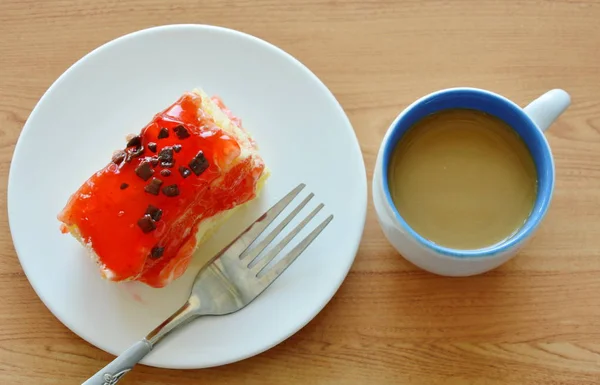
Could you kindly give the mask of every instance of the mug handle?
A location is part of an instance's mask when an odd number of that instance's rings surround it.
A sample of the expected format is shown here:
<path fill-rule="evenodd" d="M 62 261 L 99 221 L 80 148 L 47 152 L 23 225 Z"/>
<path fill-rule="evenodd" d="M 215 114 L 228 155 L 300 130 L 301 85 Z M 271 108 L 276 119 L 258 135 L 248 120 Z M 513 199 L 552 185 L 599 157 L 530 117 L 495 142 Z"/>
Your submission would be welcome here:
<path fill-rule="evenodd" d="M 567 108 L 570 104 L 571 100 L 570 95 L 565 91 L 561 89 L 554 89 L 547 92 L 527 105 L 524 109 L 525 112 L 542 131 L 546 131 L 549 127 Z"/>

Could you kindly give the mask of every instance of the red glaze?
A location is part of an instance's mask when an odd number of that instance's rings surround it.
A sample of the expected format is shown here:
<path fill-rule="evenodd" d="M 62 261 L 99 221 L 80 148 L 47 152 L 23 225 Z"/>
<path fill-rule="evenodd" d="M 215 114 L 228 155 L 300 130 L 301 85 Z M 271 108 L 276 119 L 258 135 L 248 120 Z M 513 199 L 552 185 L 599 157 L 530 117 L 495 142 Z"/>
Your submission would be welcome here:
<path fill-rule="evenodd" d="M 254 162 L 249 158 L 225 173 L 224 168 L 240 155 L 240 146 L 237 141 L 220 130 L 206 113 L 199 117 L 200 96 L 187 92 L 176 102 L 164 111 L 156 115 L 150 124 L 143 128 L 140 134 L 144 148 L 142 156 L 120 164 L 110 163 L 87 180 L 71 198 L 59 216 L 59 220 L 68 226 L 76 225 L 84 242 L 90 243 L 102 264 L 115 275 L 109 279 L 116 281 L 132 279 L 141 281 L 153 287 L 162 287 L 185 272 L 196 245 L 196 232 L 200 221 L 254 198 L 257 181 L 265 168 L 262 162 Z M 150 183 L 136 175 L 135 170 L 142 161 L 149 161 L 151 157 L 159 154 L 161 148 L 181 144 L 181 151 L 174 154 L 174 165 L 169 176 L 159 175 L 163 167 L 159 164 L 154 167 L 154 177 L 163 181 L 161 188 L 176 183 L 180 192 L 178 196 L 168 197 L 161 191 L 157 197 L 143 190 Z M 184 179 L 178 170 L 180 166 L 187 166 L 200 150 L 209 162 L 209 168 L 199 176 L 192 173 Z M 148 233 L 143 232 L 136 222 L 145 214 L 148 205 L 152 205 L 162 210 L 162 217 L 156 223 L 156 229 Z M 184 139 L 179 139 L 172 128 L 182 124 L 191 135 Z M 164 247 L 163 255 L 158 258 L 150 258 L 152 247 Z M 158 139 L 159 130 L 164 127 L 169 130 L 169 138 Z M 149 141 L 157 144 L 156 154 L 147 149 Z M 123 189 L 119 188 L 125 182 L 129 187 Z M 218 105 L 228 113 L 221 101 Z M 239 124 L 237 117 L 234 123 Z"/>

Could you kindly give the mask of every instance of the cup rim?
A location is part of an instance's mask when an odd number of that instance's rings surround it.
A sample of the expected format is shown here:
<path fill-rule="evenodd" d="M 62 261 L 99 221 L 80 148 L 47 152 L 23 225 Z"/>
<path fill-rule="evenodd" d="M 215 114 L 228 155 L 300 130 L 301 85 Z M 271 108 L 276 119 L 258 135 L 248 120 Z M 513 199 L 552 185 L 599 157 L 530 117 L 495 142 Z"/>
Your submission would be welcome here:
<path fill-rule="evenodd" d="M 555 168 L 554 161 L 550 147 L 544 133 L 524 111 L 520 106 L 503 96 L 487 90 L 469 87 L 453 87 L 439 90 L 426 95 L 416 100 L 402 111 L 390 125 L 383 140 L 381 169 L 383 189 L 386 200 L 400 226 L 407 232 L 421 245 L 438 253 L 449 257 L 466 258 L 489 257 L 506 251 L 516 246 L 533 234 L 547 213 L 553 194 L 555 182 Z M 455 93 L 463 93 L 472 92 L 477 96 L 491 99 L 497 103 L 502 103 L 509 107 L 540 140 L 543 148 L 545 163 L 545 168 L 549 170 L 550 184 L 546 194 L 537 197 L 533 207 L 538 209 L 532 212 L 523 226 L 508 239 L 486 247 L 475 249 L 458 249 L 442 246 L 427 239 L 412 229 L 400 214 L 394 203 L 389 189 L 388 176 L 389 162 L 396 143 L 391 143 L 391 136 L 399 128 L 402 121 L 411 110 L 420 105 L 428 102 L 442 94 Z"/>

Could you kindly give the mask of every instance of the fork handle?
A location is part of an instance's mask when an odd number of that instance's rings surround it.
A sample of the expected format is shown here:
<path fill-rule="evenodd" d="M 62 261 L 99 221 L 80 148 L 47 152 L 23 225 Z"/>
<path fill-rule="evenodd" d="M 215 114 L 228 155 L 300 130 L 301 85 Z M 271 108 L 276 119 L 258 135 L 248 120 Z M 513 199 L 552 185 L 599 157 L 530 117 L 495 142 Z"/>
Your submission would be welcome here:
<path fill-rule="evenodd" d="M 128 372 L 143 358 L 152 350 L 152 345 L 148 340 L 144 339 L 137 342 L 90 378 L 81 385 L 114 385 Z"/>
<path fill-rule="evenodd" d="M 81 385 L 114 385 L 151 351 L 154 346 L 174 330 L 186 324 L 190 321 L 198 317 L 199 301 L 196 297 L 191 297 L 185 304 L 166 320 L 152 331 L 142 340 L 137 342 L 89 379 Z"/>

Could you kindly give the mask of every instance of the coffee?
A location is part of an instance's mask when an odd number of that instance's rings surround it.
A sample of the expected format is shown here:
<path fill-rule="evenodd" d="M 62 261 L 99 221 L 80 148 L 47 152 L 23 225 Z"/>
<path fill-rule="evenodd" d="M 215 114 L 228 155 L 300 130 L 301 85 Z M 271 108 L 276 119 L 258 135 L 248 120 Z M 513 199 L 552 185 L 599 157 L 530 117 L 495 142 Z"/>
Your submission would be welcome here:
<path fill-rule="evenodd" d="M 451 109 L 437 112 L 422 119 L 412 126 L 402 137 L 394 150 L 390 164 L 388 177 L 391 196 L 398 211 L 411 228 L 425 238 L 441 246 L 457 249 L 476 249 L 493 245 L 508 239 L 520 229 L 530 215 L 536 198 L 537 182 L 536 168 L 528 148 L 515 131 L 501 119 L 480 111 L 467 109 Z"/>

